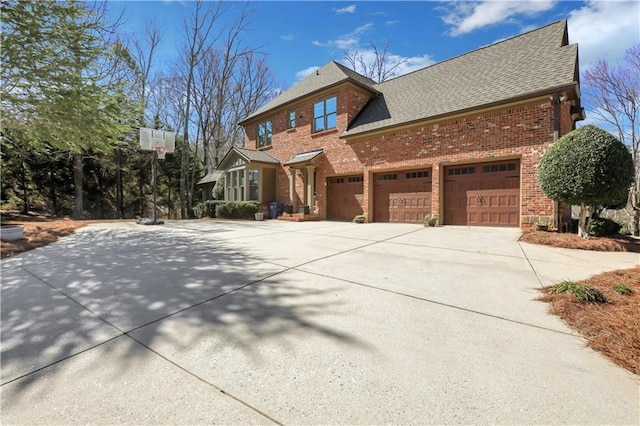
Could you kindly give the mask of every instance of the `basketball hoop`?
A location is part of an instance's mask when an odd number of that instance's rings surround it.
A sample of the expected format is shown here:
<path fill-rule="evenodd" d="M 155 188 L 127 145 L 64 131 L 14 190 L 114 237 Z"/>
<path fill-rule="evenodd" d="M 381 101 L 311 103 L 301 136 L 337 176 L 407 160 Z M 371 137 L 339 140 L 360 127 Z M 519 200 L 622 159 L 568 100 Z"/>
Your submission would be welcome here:
<path fill-rule="evenodd" d="M 164 160 L 167 152 L 168 152 L 168 147 L 164 146 L 154 146 L 153 149 L 157 154 L 159 160 Z"/>
<path fill-rule="evenodd" d="M 147 152 L 155 152 L 151 166 L 152 172 L 153 200 L 153 217 L 150 219 L 145 219 L 144 224 L 163 224 L 164 222 L 157 219 L 156 215 L 157 209 L 157 168 L 158 160 L 164 160 L 167 153 L 173 153 L 175 150 L 175 133 L 153 129 L 145 128 L 140 128 L 140 150 Z"/>

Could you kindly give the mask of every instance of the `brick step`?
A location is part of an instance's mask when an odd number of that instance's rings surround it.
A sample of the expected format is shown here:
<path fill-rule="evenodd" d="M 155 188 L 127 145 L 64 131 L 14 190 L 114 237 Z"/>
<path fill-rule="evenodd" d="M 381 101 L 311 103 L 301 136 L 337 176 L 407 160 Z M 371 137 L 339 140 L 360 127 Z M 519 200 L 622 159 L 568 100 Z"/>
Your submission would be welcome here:
<path fill-rule="evenodd" d="M 311 221 L 320 220 L 320 216 L 318 215 L 298 213 L 284 213 L 278 217 L 278 220 L 291 221 L 296 222 Z"/>

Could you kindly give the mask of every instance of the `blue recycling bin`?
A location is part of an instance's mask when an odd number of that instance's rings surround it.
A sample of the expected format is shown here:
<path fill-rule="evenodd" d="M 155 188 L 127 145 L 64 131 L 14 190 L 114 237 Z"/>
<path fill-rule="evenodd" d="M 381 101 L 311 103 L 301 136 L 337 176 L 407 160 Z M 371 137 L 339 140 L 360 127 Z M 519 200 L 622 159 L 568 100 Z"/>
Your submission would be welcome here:
<path fill-rule="evenodd" d="M 283 214 L 284 206 L 284 204 L 280 202 L 270 202 L 269 205 L 269 212 L 270 218 L 275 219 Z"/>

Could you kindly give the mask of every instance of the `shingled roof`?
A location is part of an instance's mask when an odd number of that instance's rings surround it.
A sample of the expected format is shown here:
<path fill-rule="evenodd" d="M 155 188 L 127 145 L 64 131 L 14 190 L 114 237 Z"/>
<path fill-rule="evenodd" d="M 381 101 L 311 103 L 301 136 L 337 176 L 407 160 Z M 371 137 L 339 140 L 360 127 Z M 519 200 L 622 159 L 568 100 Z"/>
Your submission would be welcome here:
<path fill-rule="evenodd" d="M 280 164 L 280 161 L 265 151 L 242 148 L 236 147 L 232 147 L 225 155 L 218 165 L 217 169 L 220 170 L 225 168 L 228 161 L 236 154 L 243 158 L 247 162 L 267 163 L 276 164 Z"/>
<path fill-rule="evenodd" d="M 308 76 L 247 117 L 239 123 L 241 125 L 269 111 L 321 90 L 328 88 L 347 81 L 350 81 L 360 86 L 365 88 L 375 94 L 379 93 L 374 87 L 376 82 L 334 61 L 333 60 Z"/>
<path fill-rule="evenodd" d="M 341 136 L 345 138 L 392 127 L 445 116 L 555 92 L 579 91 L 577 80 L 578 48 L 576 44 L 568 45 L 567 22 L 562 20 L 523 34 L 493 44 L 393 79 L 378 84 L 333 60 L 295 85 L 243 120 L 241 125 L 277 108 L 324 89 L 349 81 L 367 89 L 372 93 L 373 98 Z"/>
<path fill-rule="evenodd" d="M 435 118 L 497 104 L 511 100 L 576 88 L 577 74 L 578 45 L 567 45 L 567 21 L 559 21 L 538 29 L 479 49 L 402 76 L 374 85 L 383 94 L 373 99 L 342 135 L 346 137 L 431 118 Z"/>

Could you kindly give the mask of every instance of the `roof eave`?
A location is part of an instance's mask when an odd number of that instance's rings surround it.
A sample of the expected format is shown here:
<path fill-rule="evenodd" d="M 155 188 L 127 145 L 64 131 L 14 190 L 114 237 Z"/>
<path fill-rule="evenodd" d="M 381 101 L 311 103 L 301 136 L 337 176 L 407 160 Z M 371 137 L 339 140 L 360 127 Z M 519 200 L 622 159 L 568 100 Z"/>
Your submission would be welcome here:
<path fill-rule="evenodd" d="M 538 91 L 531 92 L 481 105 L 448 112 L 445 113 L 404 122 L 354 133 L 349 133 L 349 129 L 343 133 L 339 137 L 348 143 L 350 138 L 362 137 L 372 133 L 382 133 L 398 127 L 410 126 L 425 121 L 437 121 L 453 115 L 465 115 L 480 110 L 492 108 L 505 104 L 514 103 L 557 93 L 563 93 L 567 94 L 569 99 L 580 99 L 580 93 L 579 84 L 576 80 L 571 83 L 558 86 Z"/>

